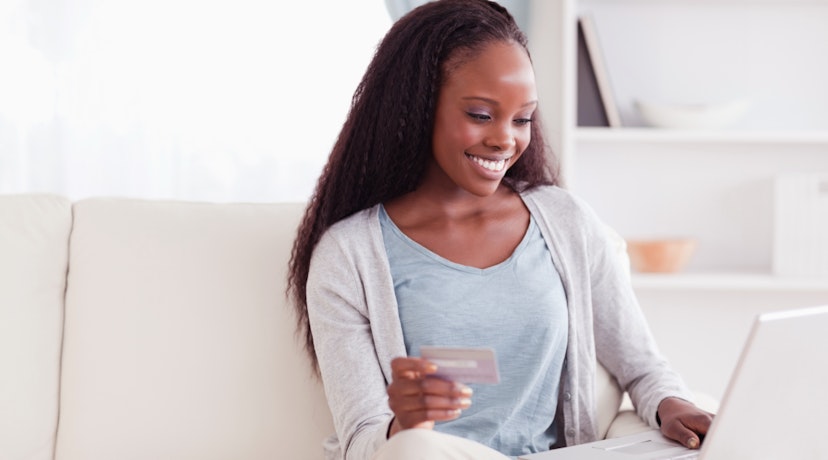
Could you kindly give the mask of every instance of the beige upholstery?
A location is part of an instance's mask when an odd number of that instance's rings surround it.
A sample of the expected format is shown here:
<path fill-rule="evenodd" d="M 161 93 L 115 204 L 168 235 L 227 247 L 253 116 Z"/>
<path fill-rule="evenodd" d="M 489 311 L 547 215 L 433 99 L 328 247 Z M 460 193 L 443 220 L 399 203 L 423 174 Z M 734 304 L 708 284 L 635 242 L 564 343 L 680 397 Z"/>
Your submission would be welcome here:
<path fill-rule="evenodd" d="M 615 421 L 620 406 L 622 402 L 623 393 L 614 377 L 609 374 L 603 366 L 597 363 L 596 388 L 597 395 L 596 401 L 598 416 L 598 433 L 601 438 L 606 437 L 608 432 Z M 645 423 L 639 419 L 638 420 L 641 424 Z"/>
<path fill-rule="evenodd" d="M 60 460 L 122 459 L 230 459 L 320 458 L 322 438 L 333 430 L 320 385 L 313 381 L 305 358 L 294 342 L 294 321 L 284 302 L 285 269 L 301 208 L 297 205 L 238 205 L 171 203 L 97 199 L 76 203 L 67 295 L 60 424 L 56 458 Z"/>
<path fill-rule="evenodd" d="M 0 459 L 46 460 L 52 458 L 58 415 L 58 400 L 63 304 L 67 265 L 69 233 L 72 225 L 71 204 L 68 200 L 54 196 L 0 196 Z"/>
<path fill-rule="evenodd" d="M 307 359 L 295 340 L 293 315 L 284 297 L 286 268 L 303 204 L 215 204 L 90 198 L 73 204 L 55 196 L 0 196 L 0 459 L 117 460 L 144 459 L 322 459 L 322 440 L 334 431 L 321 386 L 312 376 Z M 612 379 L 600 368 L 597 384 L 601 433 L 610 431 L 622 395 Z"/>

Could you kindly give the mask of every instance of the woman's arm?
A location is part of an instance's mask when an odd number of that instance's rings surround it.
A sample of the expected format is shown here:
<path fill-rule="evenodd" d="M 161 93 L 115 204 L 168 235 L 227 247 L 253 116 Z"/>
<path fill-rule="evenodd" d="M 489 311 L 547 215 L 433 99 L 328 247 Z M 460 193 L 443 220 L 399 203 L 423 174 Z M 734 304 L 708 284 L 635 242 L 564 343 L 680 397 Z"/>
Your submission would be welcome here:
<path fill-rule="evenodd" d="M 591 271 L 595 320 L 596 353 L 600 362 L 614 374 L 622 386 L 629 392 L 639 414 L 653 426 L 659 426 L 665 435 L 693 448 L 698 447 L 712 420 L 712 415 L 699 409 L 689 401 L 690 396 L 680 376 L 673 371 L 659 351 L 639 306 L 631 285 L 627 260 L 616 240 L 621 237 L 599 223 L 594 229 L 590 252 L 594 257 Z"/>
<path fill-rule="evenodd" d="M 319 241 L 312 258 L 307 286 L 307 300 L 309 317 L 319 368 L 340 446 L 344 458 L 361 459 L 370 458 L 374 451 L 385 442 L 392 415 L 387 403 L 386 384 L 372 335 L 365 298 L 355 263 L 350 256 L 332 236 L 326 235 Z"/>

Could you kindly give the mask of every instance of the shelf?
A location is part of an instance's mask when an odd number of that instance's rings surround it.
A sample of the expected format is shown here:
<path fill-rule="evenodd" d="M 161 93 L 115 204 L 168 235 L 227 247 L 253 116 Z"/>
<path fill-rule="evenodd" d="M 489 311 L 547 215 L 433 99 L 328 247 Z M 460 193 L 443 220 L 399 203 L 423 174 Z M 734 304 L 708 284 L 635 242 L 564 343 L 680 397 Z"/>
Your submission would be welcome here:
<path fill-rule="evenodd" d="M 582 128 L 576 128 L 575 136 L 576 142 L 589 143 L 685 143 L 752 144 L 803 144 L 828 145 L 828 131 L 744 131 L 722 130 L 676 130 L 653 128 Z"/>
<path fill-rule="evenodd" d="M 657 294 L 711 292 L 723 296 L 764 293 L 794 297 L 801 294 L 828 299 L 828 279 L 783 278 L 771 275 L 769 252 L 774 244 L 775 178 L 781 174 L 828 170 L 828 93 L 821 91 L 828 76 L 828 61 L 813 58 L 826 52 L 828 0 L 567 0 L 559 2 L 537 0 L 530 3 L 539 10 L 533 36 L 539 94 L 544 94 L 547 135 L 563 165 L 563 180 L 606 221 L 630 234 L 694 235 L 707 245 L 689 272 L 673 275 L 633 275 L 634 288 Z M 577 127 L 577 18 L 587 12 L 595 17 L 622 121 L 622 128 Z M 753 107 L 742 120 L 723 129 L 685 130 L 648 127 L 633 105 L 636 99 L 663 101 L 721 101 L 749 97 Z M 705 24 L 705 33 L 698 35 L 698 24 Z M 742 8 L 748 5 L 767 5 L 767 8 Z M 757 268 L 752 274 L 738 267 Z"/>
<path fill-rule="evenodd" d="M 820 5 L 825 5 L 827 0 L 624 0 L 624 4 L 653 4 L 659 6 L 666 4 L 672 4 L 698 6 L 728 6 L 732 5 L 739 6 L 771 6 Z M 581 0 L 579 4 L 586 5 L 617 4 L 618 0 Z"/>
<path fill-rule="evenodd" d="M 828 277 L 815 277 L 811 278 L 799 277 L 783 277 L 765 273 L 732 273 L 722 272 L 719 273 L 649 274 L 633 273 L 632 282 L 634 289 L 661 290 L 718 290 L 741 291 L 823 291 L 828 292 Z"/>

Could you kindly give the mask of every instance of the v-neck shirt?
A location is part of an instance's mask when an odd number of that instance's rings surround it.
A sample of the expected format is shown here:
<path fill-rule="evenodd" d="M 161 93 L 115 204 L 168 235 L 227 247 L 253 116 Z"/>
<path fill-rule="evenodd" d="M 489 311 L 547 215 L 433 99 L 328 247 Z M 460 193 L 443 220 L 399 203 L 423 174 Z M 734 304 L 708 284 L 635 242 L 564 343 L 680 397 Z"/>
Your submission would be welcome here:
<path fill-rule="evenodd" d="M 567 344 L 568 327 L 566 297 L 561 279 L 553 263 L 552 256 L 535 221 L 531 217 L 527 231 L 511 255 L 504 261 L 482 269 L 453 262 L 431 251 L 403 233 L 380 205 L 379 218 L 397 300 L 406 350 L 409 356 L 419 356 L 421 345 L 457 347 L 487 347 L 495 349 L 501 381 L 495 385 L 469 384 L 474 392 L 471 407 L 465 410 L 458 419 L 437 424 L 435 429 L 483 443 L 507 455 L 517 455 L 548 450 L 558 438 L 554 421 L 558 397 L 558 390 Z"/>

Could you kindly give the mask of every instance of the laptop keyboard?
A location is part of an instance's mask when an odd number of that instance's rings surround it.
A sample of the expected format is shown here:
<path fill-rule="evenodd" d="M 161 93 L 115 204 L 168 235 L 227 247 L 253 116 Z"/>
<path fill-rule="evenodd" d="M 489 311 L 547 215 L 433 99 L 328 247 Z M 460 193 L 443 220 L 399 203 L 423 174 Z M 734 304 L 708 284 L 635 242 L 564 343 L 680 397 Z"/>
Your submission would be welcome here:
<path fill-rule="evenodd" d="M 670 458 L 669 460 L 687 460 L 698 459 L 699 453 L 698 451 L 693 451 L 695 452 L 691 452 Z"/>

